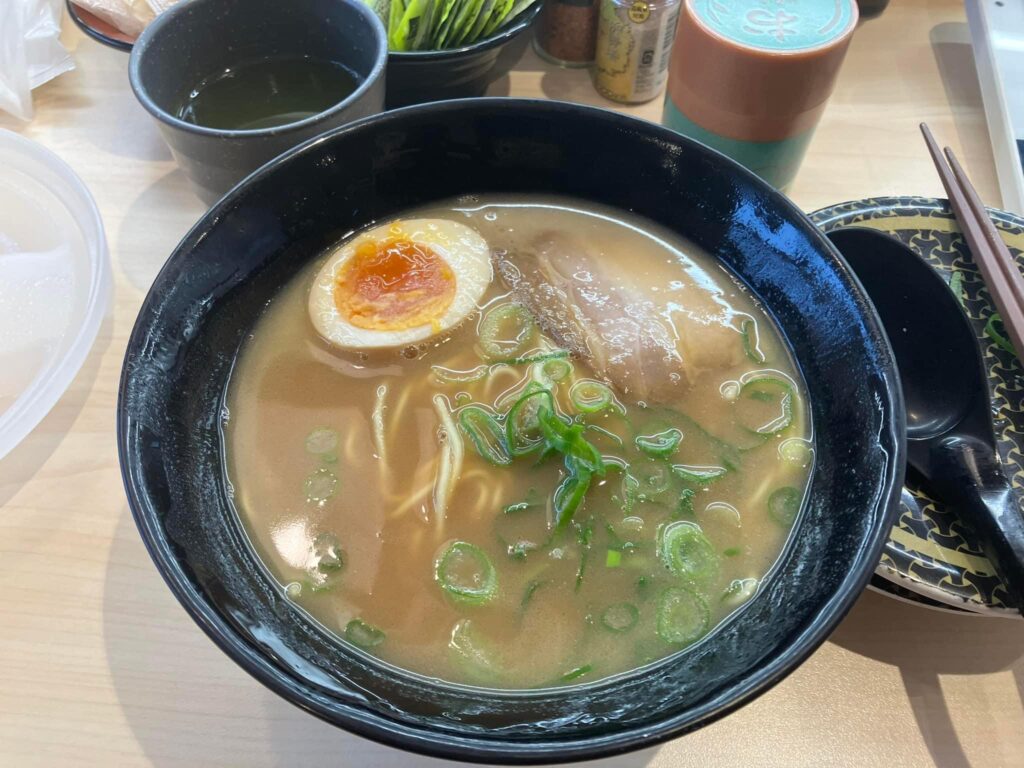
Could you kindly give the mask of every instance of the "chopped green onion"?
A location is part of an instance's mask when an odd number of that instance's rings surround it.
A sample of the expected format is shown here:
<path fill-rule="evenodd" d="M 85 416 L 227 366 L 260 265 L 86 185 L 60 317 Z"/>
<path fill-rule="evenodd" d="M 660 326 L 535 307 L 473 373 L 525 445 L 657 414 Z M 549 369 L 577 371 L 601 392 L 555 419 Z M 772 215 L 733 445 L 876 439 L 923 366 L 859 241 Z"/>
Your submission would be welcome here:
<path fill-rule="evenodd" d="M 1012 355 L 1016 355 L 1016 352 L 1011 342 L 1006 335 L 1002 319 L 997 313 L 993 313 L 989 318 L 984 328 L 984 333 L 1000 348 Z"/>
<path fill-rule="evenodd" d="M 543 408 L 538 411 L 539 426 L 548 445 L 564 455 L 568 468 L 570 460 L 579 465 L 590 473 L 603 476 L 605 472 L 603 457 L 597 449 L 583 437 L 584 426 L 579 424 L 567 425 L 552 411 Z"/>
<path fill-rule="evenodd" d="M 325 467 L 320 467 L 309 475 L 304 482 L 304 488 L 307 502 L 320 504 L 333 497 L 336 491 L 338 480 L 334 472 Z"/>
<path fill-rule="evenodd" d="M 719 574 L 719 558 L 712 545 L 696 523 L 686 521 L 679 521 L 667 524 L 661 532 L 659 554 L 664 564 L 675 576 L 688 583 L 697 586 L 704 586 L 714 581 Z"/>
<path fill-rule="evenodd" d="M 493 361 L 495 365 L 526 365 L 549 360 L 569 358 L 570 354 L 568 350 L 556 350 L 549 352 L 542 352 Z"/>
<path fill-rule="evenodd" d="M 560 676 L 559 681 L 563 683 L 572 681 L 585 675 L 592 671 L 592 665 L 588 664 L 573 669 Z"/>
<path fill-rule="evenodd" d="M 346 626 L 344 635 L 346 640 L 360 648 L 365 649 L 373 648 L 383 643 L 386 638 L 386 634 L 381 630 L 359 619 L 352 619 Z"/>
<path fill-rule="evenodd" d="M 592 424 L 588 424 L 585 429 L 593 431 L 611 440 L 620 447 L 624 445 L 623 439 L 618 435 L 600 426 Z"/>
<path fill-rule="evenodd" d="M 723 555 L 727 557 L 733 557 L 737 556 L 741 554 L 741 549 L 738 547 L 730 547 L 722 551 Z"/>
<path fill-rule="evenodd" d="M 497 592 L 498 580 L 496 571 L 488 556 L 478 546 L 462 541 L 456 541 L 450 545 L 436 561 L 434 572 L 435 580 L 450 597 L 457 602 L 472 605 L 478 605 L 488 602 L 494 598 Z"/>
<path fill-rule="evenodd" d="M 313 554 L 316 559 L 316 569 L 324 573 L 328 573 L 341 570 L 344 564 L 344 554 L 335 536 L 330 533 L 321 533 L 314 538 L 312 544 Z"/>
<path fill-rule="evenodd" d="M 596 413 L 606 408 L 612 404 L 614 399 L 613 393 L 608 386 L 595 380 L 584 379 L 575 382 L 569 391 L 569 396 L 575 408 L 582 413 Z"/>
<path fill-rule="evenodd" d="M 661 461 L 647 460 L 632 463 L 628 472 L 635 478 L 637 484 L 636 488 L 638 501 L 648 501 L 654 499 L 671 489 L 672 469 Z"/>
<path fill-rule="evenodd" d="M 300 597 L 302 593 L 302 584 L 299 582 L 289 582 L 285 588 L 285 593 L 288 598 L 294 600 Z"/>
<path fill-rule="evenodd" d="M 950 290 L 953 294 L 960 306 L 964 308 L 963 287 L 963 273 L 958 270 L 954 270 L 951 277 L 948 285 Z"/>
<path fill-rule="evenodd" d="M 490 309 L 481 319 L 478 328 L 481 349 L 486 359 L 492 360 L 517 354 L 529 341 L 535 329 L 533 318 L 523 306 L 513 303 L 505 303 Z"/>
<path fill-rule="evenodd" d="M 742 386 L 740 396 L 736 403 L 738 421 L 744 429 L 759 436 L 764 437 L 777 434 L 792 424 L 793 389 L 786 381 L 770 376 L 759 376 L 746 381 Z"/>
<path fill-rule="evenodd" d="M 613 632 L 618 633 L 624 633 L 629 631 L 637 624 L 639 617 L 639 612 L 637 608 L 630 603 L 624 602 L 609 606 L 602 614 L 601 621 L 604 627 Z"/>
<path fill-rule="evenodd" d="M 529 453 L 543 445 L 545 439 L 540 422 L 541 415 L 545 410 L 549 413 L 554 413 L 554 402 L 551 392 L 545 389 L 532 389 L 528 387 L 526 393 L 515 402 L 510 409 L 506 418 L 505 431 L 508 450 L 512 456 L 520 456 Z"/>
<path fill-rule="evenodd" d="M 329 454 L 336 451 L 338 443 L 338 434 L 336 430 L 325 427 L 320 427 L 311 431 L 305 440 L 305 447 L 307 452 L 314 455 L 320 455 Z"/>
<path fill-rule="evenodd" d="M 546 387 L 550 387 L 565 379 L 570 376 L 573 370 L 573 365 L 563 358 L 550 358 L 534 364 L 534 380 Z"/>
<path fill-rule="evenodd" d="M 520 609 L 525 610 L 528 605 L 533 598 L 536 591 L 549 582 L 546 580 L 532 580 L 527 586 L 520 604 Z"/>
<path fill-rule="evenodd" d="M 801 494 L 797 489 L 791 486 L 786 486 L 778 489 L 771 494 L 768 500 L 768 511 L 770 516 L 783 527 L 791 527 L 799 511 L 801 502 Z"/>
<path fill-rule="evenodd" d="M 472 621 L 468 619 L 462 619 L 453 627 L 448 646 L 453 663 L 461 669 L 467 676 L 480 683 L 493 683 L 501 676 L 500 669 L 492 649 L 478 637 Z"/>
<path fill-rule="evenodd" d="M 445 384 L 456 384 L 471 383 L 482 379 L 487 376 L 489 369 L 489 365 L 480 365 L 472 369 L 464 371 L 454 370 L 448 369 L 441 366 L 434 365 L 431 368 L 433 374 L 438 381 Z"/>
<path fill-rule="evenodd" d="M 727 474 L 727 469 L 720 467 L 694 466 L 681 465 L 672 465 L 672 472 L 686 483 L 702 487 L 706 487 L 711 483 L 721 478 Z"/>
<path fill-rule="evenodd" d="M 532 542 L 524 540 L 520 540 L 512 544 L 507 544 L 506 547 L 508 556 L 512 559 L 521 561 L 526 559 L 529 552 L 537 549 L 538 545 Z"/>
<path fill-rule="evenodd" d="M 613 549 L 608 549 L 606 553 L 606 558 L 605 565 L 609 568 L 616 568 L 621 565 L 622 557 L 621 551 Z"/>
<path fill-rule="evenodd" d="M 491 464 L 498 465 L 508 465 L 512 461 L 505 439 L 504 432 L 498 422 L 490 413 L 479 406 L 472 405 L 463 407 L 458 414 L 460 425 L 480 455 Z"/>
<path fill-rule="evenodd" d="M 684 587 L 671 587 L 660 594 L 657 610 L 656 632 L 664 642 L 674 645 L 688 645 L 700 638 L 706 633 L 709 625 L 710 613 L 706 601 L 696 593 Z"/>
<path fill-rule="evenodd" d="M 503 508 L 503 512 L 506 514 L 512 514 L 524 511 L 536 506 L 525 501 L 522 502 L 519 502 L 508 505 Z"/>
<path fill-rule="evenodd" d="M 684 488 L 680 493 L 676 509 L 676 514 L 680 516 L 692 516 L 694 513 L 694 506 L 693 502 L 696 492 L 693 488 Z"/>
<path fill-rule="evenodd" d="M 743 348 L 746 355 L 750 360 L 757 364 L 762 364 L 767 360 L 760 348 L 758 331 L 756 322 L 751 319 L 746 319 L 742 322 L 741 329 L 743 344 Z"/>
<path fill-rule="evenodd" d="M 591 473 L 584 468 L 571 463 L 567 458 L 566 462 L 567 474 L 555 491 L 553 500 L 556 528 L 562 529 L 569 523 L 581 504 L 590 485 L 591 479 Z"/>
<path fill-rule="evenodd" d="M 648 435 L 641 435 L 635 438 L 636 445 L 642 451 L 655 458 L 665 458 L 676 452 L 683 437 L 682 432 L 674 427 L 663 431 Z"/>

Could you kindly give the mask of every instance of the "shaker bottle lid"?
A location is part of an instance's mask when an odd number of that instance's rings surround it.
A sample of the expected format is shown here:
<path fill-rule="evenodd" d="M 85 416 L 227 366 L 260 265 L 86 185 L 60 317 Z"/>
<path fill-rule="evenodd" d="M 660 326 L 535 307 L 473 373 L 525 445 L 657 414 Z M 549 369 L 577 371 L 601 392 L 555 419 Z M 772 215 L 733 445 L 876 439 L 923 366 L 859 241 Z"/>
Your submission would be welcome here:
<path fill-rule="evenodd" d="M 47 149 L 12 132 L 0 129 L 0 458 L 7 454 L 41 421 L 70 384 L 92 346 L 109 303 L 111 280 L 107 246 L 99 213 L 85 185 L 65 163 Z"/>
<path fill-rule="evenodd" d="M 684 0 L 673 55 L 668 92 L 673 102 L 692 122 L 718 135 L 745 141 L 779 141 L 812 129 L 831 89 L 859 17 L 855 0 L 789 0 L 767 3 L 760 0 Z"/>

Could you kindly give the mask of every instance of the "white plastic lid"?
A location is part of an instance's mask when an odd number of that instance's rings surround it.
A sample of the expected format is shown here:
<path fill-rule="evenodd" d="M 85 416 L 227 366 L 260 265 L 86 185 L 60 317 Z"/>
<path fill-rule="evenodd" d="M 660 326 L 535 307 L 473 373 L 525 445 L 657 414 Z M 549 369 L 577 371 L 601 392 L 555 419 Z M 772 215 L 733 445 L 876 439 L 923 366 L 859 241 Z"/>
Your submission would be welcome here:
<path fill-rule="evenodd" d="M 107 245 L 100 216 L 91 194 L 77 175 L 52 152 L 12 132 L 0 129 L 0 459 L 8 453 L 42 420 L 70 384 L 91 348 L 109 303 L 111 279 Z"/>

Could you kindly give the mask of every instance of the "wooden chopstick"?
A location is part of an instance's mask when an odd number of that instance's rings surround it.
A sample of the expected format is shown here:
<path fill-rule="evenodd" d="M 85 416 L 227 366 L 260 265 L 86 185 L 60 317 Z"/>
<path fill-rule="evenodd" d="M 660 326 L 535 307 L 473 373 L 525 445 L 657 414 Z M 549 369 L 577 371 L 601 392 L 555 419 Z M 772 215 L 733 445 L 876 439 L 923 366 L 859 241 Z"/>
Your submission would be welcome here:
<path fill-rule="evenodd" d="M 965 239 L 1002 320 L 1006 332 L 1018 353 L 1024 355 L 1024 280 L 1015 262 L 988 216 L 983 204 L 949 147 L 944 157 L 926 123 L 921 123 L 920 128 Z"/>

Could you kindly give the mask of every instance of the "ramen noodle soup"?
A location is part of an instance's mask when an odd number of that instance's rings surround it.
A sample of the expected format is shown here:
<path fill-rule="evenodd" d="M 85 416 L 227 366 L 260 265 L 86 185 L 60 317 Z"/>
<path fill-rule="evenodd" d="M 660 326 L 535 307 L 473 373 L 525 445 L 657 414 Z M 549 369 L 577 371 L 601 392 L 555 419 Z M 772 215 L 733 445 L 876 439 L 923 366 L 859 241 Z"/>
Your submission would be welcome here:
<path fill-rule="evenodd" d="M 224 427 L 228 475 L 237 511 L 257 552 L 286 595 L 346 643 L 406 671 L 451 682 L 498 688 L 531 688 L 590 682 L 643 666 L 696 643 L 752 597 L 778 558 L 802 505 L 814 453 L 802 382 L 771 319 L 713 257 L 666 229 L 638 216 L 572 200 L 480 196 L 420 209 L 352 235 L 284 286 L 251 331 L 230 379 Z"/>

